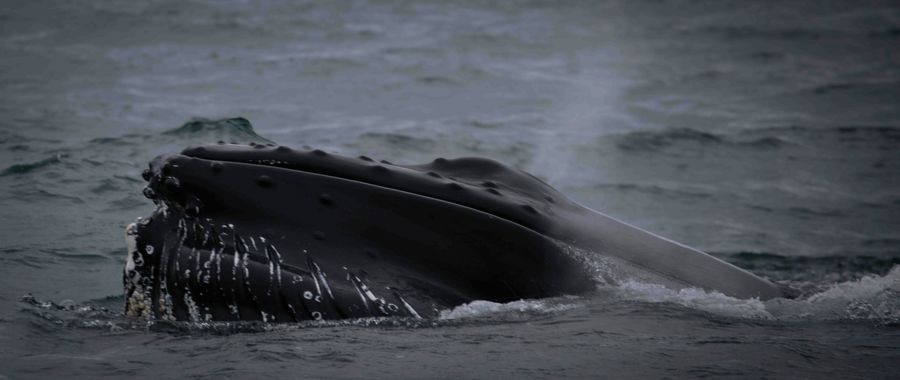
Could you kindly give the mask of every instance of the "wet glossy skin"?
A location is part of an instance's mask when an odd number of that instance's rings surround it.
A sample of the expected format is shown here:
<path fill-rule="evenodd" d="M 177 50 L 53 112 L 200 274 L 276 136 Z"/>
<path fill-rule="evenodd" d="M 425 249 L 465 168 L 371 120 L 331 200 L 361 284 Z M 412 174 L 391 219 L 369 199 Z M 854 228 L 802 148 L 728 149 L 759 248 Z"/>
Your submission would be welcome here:
<path fill-rule="evenodd" d="M 538 232 L 552 229 L 553 205 L 564 198 L 548 186 L 526 174 L 485 159 L 438 160 L 428 165 L 402 167 L 365 158 L 346 158 L 315 150 L 296 151 L 285 147 L 221 145 L 189 148 L 179 155 L 156 158 L 144 174 L 149 183 L 145 194 L 161 207 L 148 219 L 141 220 L 129 229 L 135 241 L 125 275 L 129 314 L 181 320 L 240 320 L 295 321 L 308 319 L 380 316 L 430 317 L 445 308 L 478 299 L 505 301 L 578 293 L 591 289 L 594 284 L 584 267 L 548 237 Z"/>

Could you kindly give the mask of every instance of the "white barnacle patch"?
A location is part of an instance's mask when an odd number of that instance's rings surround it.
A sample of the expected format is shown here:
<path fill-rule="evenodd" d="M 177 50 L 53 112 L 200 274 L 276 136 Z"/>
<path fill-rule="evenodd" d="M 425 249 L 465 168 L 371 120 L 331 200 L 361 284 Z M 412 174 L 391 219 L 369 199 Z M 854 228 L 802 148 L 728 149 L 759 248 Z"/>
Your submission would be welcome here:
<path fill-rule="evenodd" d="M 150 318 L 150 312 L 151 310 L 149 298 L 145 296 L 144 292 L 134 291 L 127 301 L 126 315 L 132 317 L 137 317 Z"/>
<path fill-rule="evenodd" d="M 127 256 L 125 268 L 125 292 L 128 298 L 126 300 L 126 316 L 137 317 L 150 318 L 151 314 L 151 298 L 152 290 L 142 284 L 142 278 L 136 268 L 143 265 L 143 259 L 137 249 L 136 243 L 137 233 L 137 224 L 131 223 L 125 228 L 125 234 L 127 249 Z"/>
<path fill-rule="evenodd" d="M 162 283 L 162 287 L 161 291 L 162 295 L 159 300 L 160 306 L 160 311 L 163 320 L 168 320 L 172 321 L 176 320 L 174 314 L 174 310 L 172 298 L 165 287 L 165 283 Z"/>
<path fill-rule="evenodd" d="M 149 255 L 151 255 L 153 254 L 155 250 L 153 246 L 151 245 L 146 245 L 144 249 L 145 253 Z"/>
<path fill-rule="evenodd" d="M 195 322 L 202 321 L 200 311 L 196 303 L 192 297 L 189 289 L 185 288 L 184 301 L 188 309 L 189 320 Z"/>
<path fill-rule="evenodd" d="M 313 298 L 313 293 L 307 290 L 308 291 L 304 291 L 303 296 L 306 300 L 312 300 Z"/>

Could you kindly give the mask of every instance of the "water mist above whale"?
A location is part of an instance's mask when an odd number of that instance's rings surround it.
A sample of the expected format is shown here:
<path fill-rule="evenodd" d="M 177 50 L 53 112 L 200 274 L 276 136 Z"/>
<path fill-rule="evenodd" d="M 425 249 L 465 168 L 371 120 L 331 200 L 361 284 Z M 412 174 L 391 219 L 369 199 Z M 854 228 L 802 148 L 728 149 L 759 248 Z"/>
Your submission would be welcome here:
<path fill-rule="evenodd" d="M 491 160 L 480 158 L 438 159 L 424 165 L 397 165 L 364 157 L 352 158 L 314 150 L 298 150 L 270 144 L 220 144 L 187 148 L 179 154 L 156 157 L 142 175 L 149 183 L 143 193 L 158 205 L 152 215 L 127 226 L 128 257 L 124 277 L 127 315 L 158 319 L 199 321 L 258 320 L 273 322 L 388 316 L 420 318 L 436 317 L 439 311 L 476 300 L 501 302 L 588 292 L 597 286 L 588 264 L 571 253 L 573 248 L 613 260 L 626 278 L 632 276 L 675 288 L 698 287 L 736 297 L 766 299 L 783 296 L 780 287 L 709 255 L 629 225 L 575 203 L 536 177 Z"/>

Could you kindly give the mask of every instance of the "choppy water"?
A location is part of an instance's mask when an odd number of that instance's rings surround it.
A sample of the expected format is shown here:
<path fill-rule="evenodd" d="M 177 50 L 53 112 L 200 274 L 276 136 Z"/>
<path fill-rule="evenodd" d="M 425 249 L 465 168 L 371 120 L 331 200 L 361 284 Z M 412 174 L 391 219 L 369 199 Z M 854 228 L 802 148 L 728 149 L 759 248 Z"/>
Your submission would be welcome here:
<path fill-rule="evenodd" d="M 900 8 L 890 1 L 757 3 L 721 1 L 497 2 L 434 2 L 158 1 L 25 1 L 0 4 L 0 340 L 0 377 L 21 378 L 122 376 L 203 377 L 607 377 L 788 377 L 897 378 L 900 355 L 900 46 Z M 593 294 L 499 305 L 479 302 L 448 311 L 437 321 L 373 320 L 294 325 L 145 323 L 122 318 L 123 226 L 153 208 L 141 195 L 140 172 L 152 156 L 219 139 L 243 141 L 263 139 L 409 163 L 467 155 L 489 156 L 535 173 L 581 203 L 706 251 L 799 291 L 798 300 L 739 300 L 697 290 L 673 291 L 642 283 L 601 286 Z M 232 125 L 191 120 L 238 116 L 252 120 L 253 130 Z"/>

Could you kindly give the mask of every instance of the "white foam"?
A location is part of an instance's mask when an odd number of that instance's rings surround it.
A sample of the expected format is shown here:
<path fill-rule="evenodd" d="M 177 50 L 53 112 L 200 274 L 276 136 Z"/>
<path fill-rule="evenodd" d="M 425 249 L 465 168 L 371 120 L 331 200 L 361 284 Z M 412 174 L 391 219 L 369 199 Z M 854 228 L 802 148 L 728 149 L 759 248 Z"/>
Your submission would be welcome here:
<path fill-rule="evenodd" d="M 627 298 L 646 302 L 661 303 L 659 302 L 671 303 L 720 315 L 735 317 L 769 320 L 774 318 L 766 309 L 765 304 L 758 299 L 739 299 L 725 295 L 719 292 L 711 292 L 696 288 L 686 288 L 678 290 L 671 289 L 661 285 L 645 283 L 636 281 L 626 281 L 617 287 L 621 295 Z"/>
<path fill-rule="evenodd" d="M 440 312 L 439 319 L 446 320 L 471 318 L 494 314 L 521 313 L 554 313 L 574 308 L 580 306 L 575 304 L 554 304 L 545 300 L 520 300 L 507 303 L 499 303 L 481 300 L 477 300 L 466 304 L 461 305 L 449 310 L 444 310 Z"/>
<path fill-rule="evenodd" d="M 780 319 L 789 320 L 804 319 L 827 320 L 864 320 L 887 324 L 893 324 L 900 323 L 900 266 L 894 266 L 885 276 L 872 275 L 863 277 L 857 280 L 838 283 L 830 286 L 826 289 L 807 298 L 798 300 L 778 299 L 765 303 L 771 313 Z"/>
<path fill-rule="evenodd" d="M 591 269 L 599 288 L 609 290 L 625 299 L 656 303 L 670 303 L 723 316 L 762 320 L 863 320 L 883 324 L 900 324 L 900 265 L 896 266 L 883 276 L 871 275 L 856 280 L 833 284 L 812 296 L 796 299 L 779 298 L 763 301 L 756 299 L 738 299 L 719 292 L 693 288 L 675 289 L 661 285 L 665 279 L 655 277 L 614 258 L 597 254 L 559 243 L 572 257 L 584 263 Z"/>
<path fill-rule="evenodd" d="M 796 299 L 787 299 L 781 298 L 765 301 L 757 299 L 740 299 L 728 296 L 718 292 L 692 288 L 676 290 L 655 284 L 630 280 L 611 287 L 623 298 L 652 303 L 670 303 L 723 316 L 762 320 L 863 320 L 886 324 L 894 324 L 900 322 L 900 266 L 896 266 L 884 276 L 866 276 L 858 280 L 837 283 L 820 292 L 806 298 Z"/>

